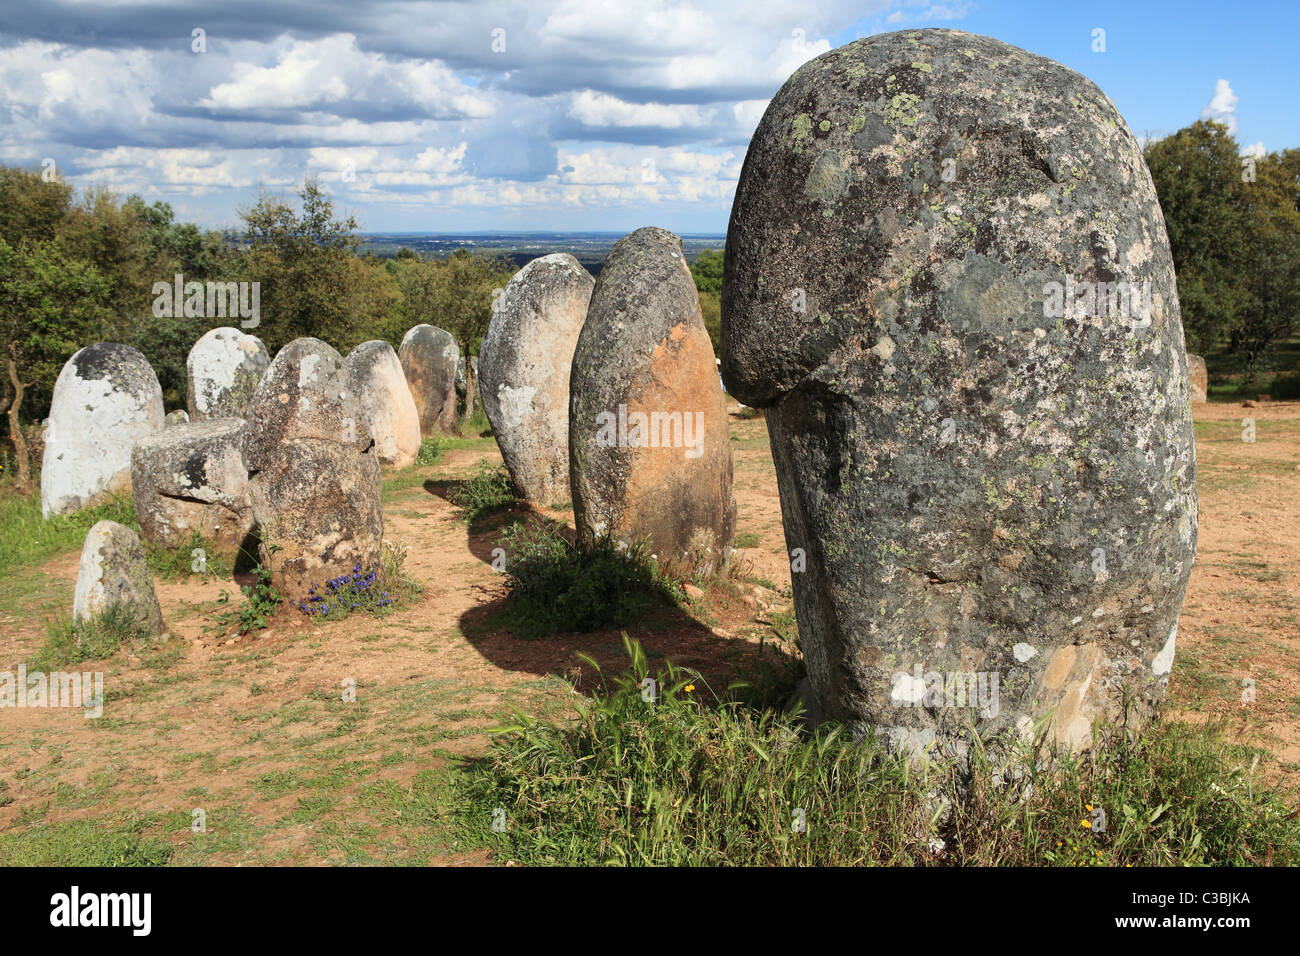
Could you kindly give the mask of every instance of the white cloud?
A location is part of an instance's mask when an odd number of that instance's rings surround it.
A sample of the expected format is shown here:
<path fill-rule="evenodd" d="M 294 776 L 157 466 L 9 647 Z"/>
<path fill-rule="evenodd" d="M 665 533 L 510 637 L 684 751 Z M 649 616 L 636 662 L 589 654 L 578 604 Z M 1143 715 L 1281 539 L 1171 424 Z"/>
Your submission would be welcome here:
<path fill-rule="evenodd" d="M 1266 155 L 1266 151 L 1263 142 L 1260 141 L 1254 144 L 1242 147 L 1238 155 L 1242 157 L 1252 156 L 1258 159 L 1262 159 Z"/>
<path fill-rule="evenodd" d="M 364 228 L 383 229 L 389 209 L 436 229 L 481 209 L 505 220 L 530 209 L 532 227 L 566 228 L 549 210 L 578 210 L 591 225 L 607 207 L 626 211 L 625 220 L 652 220 L 659 208 L 687 209 L 697 220 L 724 223 L 749 138 L 776 90 L 802 63 L 832 48 L 832 38 L 868 17 L 897 9 L 911 22 L 960 16 L 961 3 L 908 0 L 589 0 L 384 3 L 362 11 L 359 4 L 265 5 L 249 18 L 249 0 L 232 0 L 207 22 L 207 53 L 195 54 L 169 9 L 123 0 L 108 16 L 81 22 L 79 8 L 30 6 L 28 35 L 60 38 L 62 42 L 27 39 L 13 27 L 0 54 L 0 160 L 24 163 L 55 156 L 60 173 L 80 187 L 96 183 L 166 201 L 210 225 L 226 223 L 259 185 L 283 190 L 310 174 L 320 175 L 343 208 L 359 205 Z M 492 52 L 492 30 L 506 30 L 506 52 Z M 438 222 L 424 218 L 431 207 L 444 213 Z M 159 37 L 177 25 L 176 42 Z"/>
<path fill-rule="evenodd" d="M 339 111 L 340 107 L 376 106 L 388 111 L 400 106 L 409 107 L 428 117 L 442 119 L 466 117 L 481 118 L 492 115 L 491 101 L 456 78 L 450 69 L 438 60 L 394 60 L 358 49 L 355 35 L 342 34 L 317 40 L 298 41 L 281 51 L 274 66 L 265 67 L 243 62 L 234 65 L 235 79 L 216 85 L 198 105 L 218 110 L 257 111 L 280 109 Z"/>
<path fill-rule="evenodd" d="M 632 104 L 611 95 L 585 90 L 574 97 L 568 115 L 589 126 L 596 127 L 620 126 L 625 127 L 647 126 L 674 129 L 684 127 L 703 127 L 712 120 L 713 112 L 693 105 L 669 105 L 657 103 Z"/>
<path fill-rule="evenodd" d="M 1231 88 L 1228 80 L 1220 78 L 1216 82 L 1213 94 L 1209 102 L 1201 112 L 1201 118 L 1215 121 L 1224 124 L 1227 128 L 1230 135 L 1235 135 L 1237 131 L 1237 123 L 1236 110 L 1238 103 L 1238 98 Z"/>

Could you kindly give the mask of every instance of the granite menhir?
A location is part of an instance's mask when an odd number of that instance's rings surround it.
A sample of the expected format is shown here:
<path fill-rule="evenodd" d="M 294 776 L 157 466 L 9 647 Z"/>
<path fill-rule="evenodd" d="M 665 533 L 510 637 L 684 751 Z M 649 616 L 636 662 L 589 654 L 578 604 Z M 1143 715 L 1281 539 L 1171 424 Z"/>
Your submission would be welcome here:
<path fill-rule="evenodd" d="M 992 39 L 949 30 L 915 30 L 868 37 L 817 57 L 799 69 L 772 100 L 751 141 L 731 212 L 722 303 L 723 379 L 737 399 L 765 410 L 776 465 L 802 646 L 808 664 L 810 709 L 882 733 L 899 749 L 963 753 L 973 730 L 997 747 L 1044 729 L 1048 740 L 1076 750 L 1090 745 L 1096 727 L 1142 726 L 1165 693 L 1196 539 L 1195 457 L 1183 332 L 1165 224 L 1140 147 L 1111 102 L 1093 83 L 1056 63 Z"/>

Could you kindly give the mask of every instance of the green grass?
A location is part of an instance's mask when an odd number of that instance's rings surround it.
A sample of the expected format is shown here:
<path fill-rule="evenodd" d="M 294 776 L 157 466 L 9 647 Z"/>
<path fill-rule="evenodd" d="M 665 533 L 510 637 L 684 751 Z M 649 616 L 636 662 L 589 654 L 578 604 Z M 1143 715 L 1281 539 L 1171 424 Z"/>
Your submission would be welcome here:
<path fill-rule="evenodd" d="M 145 818 L 123 822 L 115 819 L 84 818 L 65 822 L 42 825 L 11 833 L 0 833 L 0 866 L 90 866 L 99 867 L 122 866 L 158 866 L 168 863 L 173 849 L 162 839 L 144 833 L 154 822 Z"/>
<path fill-rule="evenodd" d="M 149 544 L 145 545 L 149 568 L 152 574 L 159 578 L 170 581 L 186 580 L 192 573 L 223 578 L 231 578 L 234 568 L 219 554 L 219 550 L 195 529 L 187 542 L 171 549 Z M 195 550 L 202 551 L 201 555 L 194 555 Z"/>
<path fill-rule="evenodd" d="M 80 549 L 90 528 L 100 520 L 112 520 L 138 531 L 132 498 L 129 493 L 120 493 L 104 503 L 92 508 L 43 519 L 39 494 L 0 498 L 0 574 L 13 568 L 42 562 L 52 556 L 71 549 Z"/>
<path fill-rule="evenodd" d="M 29 665 L 32 670 L 50 671 L 87 660 L 98 660 L 114 656 L 123 645 L 132 646 L 139 644 L 153 643 L 154 639 L 143 619 L 124 604 L 110 605 L 103 613 L 95 617 L 74 621 L 68 618 L 58 618 L 47 623 L 45 643 Z"/>
<path fill-rule="evenodd" d="M 502 466 L 490 466 L 486 460 L 481 460 L 476 473 L 453 488 L 449 494 L 451 503 L 461 508 L 467 521 L 472 524 L 489 515 L 513 506 L 517 502 L 508 471 Z"/>
<path fill-rule="evenodd" d="M 520 522 L 506 527 L 500 544 L 504 551 L 509 597 L 497 620 L 515 637 L 523 639 L 547 638 L 561 631 L 587 632 L 610 626 L 625 627 L 632 625 L 658 604 L 671 605 L 682 597 L 679 587 L 659 571 L 643 545 L 620 550 L 606 538 L 587 551 L 579 548 L 561 535 L 554 524 Z"/>
<path fill-rule="evenodd" d="M 735 535 L 733 546 L 738 549 L 743 548 L 750 548 L 757 547 L 760 542 L 760 536 L 755 533 L 740 533 Z"/>
<path fill-rule="evenodd" d="M 1157 724 L 1138 742 L 1125 741 L 1080 759 L 1056 755 L 1053 770 L 1023 755 L 1018 786 L 994 786 L 992 772 L 977 750 L 968 775 L 936 761 L 922 767 L 883 752 L 873 739 L 853 743 L 838 725 L 825 724 L 809 735 L 792 716 L 751 709 L 715 696 L 696 673 L 667 666 L 657 674 L 655 702 L 644 699 L 648 666 L 642 649 L 628 641 L 633 668 L 582 708 L 577 723 L 545 724 L 522 717 L 484 758 L 470 762 L 456 792 L 467 840 L 493 848 L 498 858 L 536 865 L 1102 865 L 1294 865 L 1300 862 L 1300 823 L 1279 797 L 1260 788 L 1245 765 L 1251 753 L 1225 744 L 1218 728 Z M 1096 807 L 1107 815 L 1104 833 L 1091 826 Z M 506 823 L 504 832 L 492 831 L 494 815 Z"/>

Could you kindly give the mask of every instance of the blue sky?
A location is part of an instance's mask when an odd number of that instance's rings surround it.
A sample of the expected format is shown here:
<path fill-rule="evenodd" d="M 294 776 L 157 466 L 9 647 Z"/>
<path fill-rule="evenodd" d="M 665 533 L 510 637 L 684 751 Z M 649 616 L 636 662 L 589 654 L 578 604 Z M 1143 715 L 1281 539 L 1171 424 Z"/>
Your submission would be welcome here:
<path fill-rule="evenodd" d="M 0 11 L 0 162 L 28 166 L 53 163 L 59 174 L 80 187 L 99 185 L 173 203 L 179 217 L 215 227 L 231 224 L 261 188 L 283 193 L 314 173 L 368 231 L 627 230 L 652 223 L 683 232 L 722 232 L 750 134 L 772 94 L 801 62 L 864 34 L 920 26 L 943 26 L 989 35 L 1062 63 L 1093 79 L 1113 100 L 1135 133 L 1162 135 L 1210 114 L 1231 125 L 1241 145 L 1274 150 L 1300 145 L 1299 67 L 1300 4 L 1291 1 L 1235 4 L 989 0 L 419 0 L 328 0 L 289 5 L 259 0 L 167 4 L 47 0 Z M 1093 52 L 1095 29 L 1105 30 L 1105 52 Z"/>

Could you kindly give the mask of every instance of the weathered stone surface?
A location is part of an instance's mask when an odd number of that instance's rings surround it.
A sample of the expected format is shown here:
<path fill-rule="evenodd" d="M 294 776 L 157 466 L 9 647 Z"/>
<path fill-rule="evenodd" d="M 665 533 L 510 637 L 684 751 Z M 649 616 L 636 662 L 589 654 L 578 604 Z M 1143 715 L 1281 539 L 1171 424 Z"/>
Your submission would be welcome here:
<path fill-rule="evenodd" d="M 379 461 L 359 408 L 351 377 L 341 356 L 328 345 L 311 337 L 292 340 L 278 353 L 260 382 L 250 406 L 243 450 L 249 473 L 249 495 L 260 536 L 260 562 L 272 572 L 272 583 L 290 599 L 301 599 L 311 588 L 350 571 L 357 565 L 373 570 L 380 560 L 383 525 L 380 502 L 381 482 Z"/>
<path fill-rule="evenodd" d="M 512 278 L 494 304 L 493 314 L 481 346 L 480 384 L 484 407 L 518 496 L 542 505 L 569 501 L 568 416 L 570 370 L 578 337 L 586 317 L 594 281 L 573 255 L 555 254 L 532 260 Z"/>
<path fill-rule="evenodd" d="M 103 615 L 111 606 L 123 606 L 135 615 L 152 635 L 161 636 L 167 631 L 153 585 L 144 549 L 134 531 L 116 522 L 104 520 L 95 524 L 88 533 L 83 546 L 74 596 L 73 620 L 87 620 Z"/>
<path fill-rule="evenodd" d="M 420 448 L 421 438 L 419 415 L 397 354 L 386 341 L 374 340 L 359 344 L 347 357 L 346 365 L 353 378 L 362 420 L 374 441 L 381 464 L 402 468 L 413 464 Z"/>
<path fill-rule="evenodd" d="M 686 573 L 715 571 L 729 556 L 737 509 L 732 494 L 733 471 L 728 425 L 711 344 L 701 316 L 697 293 L 677 236 L 661 228 L 643 228 L 620 240 L 605 260 L 591 296 L 587 317 L 576 346 L 570 378 L 570 472 L 575 521 L 581 541 L 587 543 L 604 536 L 623 541 L 646 540 L 660 562 Z"/>
<path fill-rule="evenodd" d="M 460 351 L 455 339 L 447 331 L 422 323 L 406 332 L 398 352 L 399 358 L 419 414 L 422 436 L 454 433 L 456 425 L 456 402 L 455 380 Z"/>
<path fill-rule="evenodd" d="M 1208 372 L 1204 357 L 1189 353 L 1187 357 L 1190 392 L 1190 400 L 1194 403 L 1207 403 L 1208 389 Z"/>
<path fill-rule="evenodd" d="M 212 418 L 244 417 L 261 377 L 271 362 L 269 351 L 259 338 L 231 327 L 219 327 L 208 331 L 193 346 L 187 358 L 187 404 L 190 419 L 196 421 Z"/>
<path fill-rule="evenodd" d="M 773 99 L 751 142 L 731 213 L 722 308 L 724 377 L 730 394 L 765 410 L 777 471 L 800 630 L 814 701 L 829 717 L 879 729 L 899 748 L 965 749 L 968 720 L 981 736 L 1025 734 L 1044 717 L 1055 740 L 1076 749 L 1089 745 L 1094 724 L 1121 720 L 1123 692 L 1131 690 L 1130 727 L 1141 726 L 1165 692 L 1196 539 L 1195 459 L 1176 285 L 1162 214 L 1138 144 L 1108 99 L 1090 81 L 1050 61 L 984 37 L 944 29 L 875 35 L 822 55 L 801 67 Z M 1149 309 L 1086 309 L 1090 287 L 1076 286 L 1066 315 L 1064 286 L 1096 282 L 1150 283 Z M 940 678 L 976 680 L 983 706 L 961 706 L 933 692 Z"/>
<path fill-rule="evenodd" d="M 248 475 L 241 455 L 246 422 L 238 417 L 175 425 L 137 442 L 132 454 L 132 490 L 142 538 L 151 543 L 172 549 L 188 543 L 196 531 L 211 544 L 214 553 L 233 563 L 255 525 L 248 490 Z"/>
<path fill-rule="evenodd" d="M 177 409 L 166 414 L 164 421 L 165 427 L 169 427 L 181 424 L 187 424 L 191 421 L 188 414 L 185 410 Z"/>
<path fill-rule="evenodd" d="M 143 355 L 132 347 L 114 343 L 95 343 L 76 352 L 63 367 L 54 387 L 49 418 L 45 430 L 41 477 L 42 512 L 45 517 L 95 505 L 118 491 L 130 488 L 130 453 L 135 441 L 164 427 L 164 413 L 161 390 L 156 376 Z"/>

